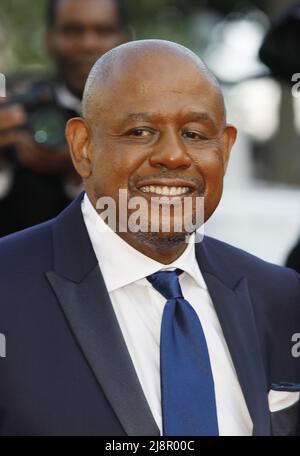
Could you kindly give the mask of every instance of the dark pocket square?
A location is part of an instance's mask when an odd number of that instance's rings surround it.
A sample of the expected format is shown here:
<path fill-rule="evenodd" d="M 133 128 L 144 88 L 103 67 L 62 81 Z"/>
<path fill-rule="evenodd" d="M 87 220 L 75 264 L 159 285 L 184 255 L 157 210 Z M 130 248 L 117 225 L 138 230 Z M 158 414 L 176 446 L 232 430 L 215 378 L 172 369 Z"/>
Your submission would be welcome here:
<path fill-rule="evenodd" d="M 299 414 L 299 406 L 300 402 L 298 400 L 296 403 L 288 407 L 278 411 L 271 413 L 271 418 L 272 436 L 292 436 L 297 435 L 298 422 Z"/>

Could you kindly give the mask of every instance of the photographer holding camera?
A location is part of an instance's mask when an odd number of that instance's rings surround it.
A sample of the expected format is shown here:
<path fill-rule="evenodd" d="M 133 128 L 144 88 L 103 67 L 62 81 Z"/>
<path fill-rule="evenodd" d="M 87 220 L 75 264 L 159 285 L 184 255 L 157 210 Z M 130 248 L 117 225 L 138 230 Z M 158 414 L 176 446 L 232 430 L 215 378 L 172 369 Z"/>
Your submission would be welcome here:
<path fill-rule="evenodd" d="M 14 232 L 56 216 L 80 190 L 81 184 L 74 171 L 65 141 L 64 130 L 66 122 L 69 118 L 79 115 L 81 110 L 81 99 L 86 79 L 93 65 L 99 57 L 110 49 L 128 40 L 125 30 L 125 18 L 122 0 L 85 0 L 83 8 L 83 0 L 49 0 L 47 10 L 47 49 L 55 64 L 57 71 L 56 77 L 48 80 L 32 82 L 26 85 L 22 92 L 0 100 L 0 236 Z"/>

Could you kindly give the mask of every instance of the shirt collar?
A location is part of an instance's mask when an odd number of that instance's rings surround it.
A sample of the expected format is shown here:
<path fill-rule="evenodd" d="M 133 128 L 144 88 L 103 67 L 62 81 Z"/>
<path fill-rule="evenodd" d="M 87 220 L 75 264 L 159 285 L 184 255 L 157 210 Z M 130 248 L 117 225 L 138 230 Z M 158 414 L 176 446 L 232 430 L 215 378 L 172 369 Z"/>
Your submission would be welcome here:
<path fill-rule="evenodd" d="M 191 276 L 201 288 L 207 289 L 205 282 L 199 268 L 195 255 L 194 235 L 192 236 L 188 245 L 182 255 L 169 265 L 165 265 L 152 259 L 135 249 L 122 239 L 119 235 L 112 231 L 99 215 L 86 194 L 85 195 L 82 204 L 82 210 L 84 221 L 108 291 L 111 292 L 117 289 L 144 278 L 160 270 L 172 268 L 179 268 Z"/>

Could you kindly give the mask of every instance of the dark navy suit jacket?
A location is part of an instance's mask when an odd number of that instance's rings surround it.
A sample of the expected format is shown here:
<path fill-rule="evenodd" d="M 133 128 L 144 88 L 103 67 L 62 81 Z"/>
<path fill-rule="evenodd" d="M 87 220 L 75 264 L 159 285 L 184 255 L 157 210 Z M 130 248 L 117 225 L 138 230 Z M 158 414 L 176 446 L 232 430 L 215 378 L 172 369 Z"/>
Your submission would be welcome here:
<path fill-rule="evenodd" d="M 6 336 L 6 357 L 0 358 L 0 435 L 99 435 L 112 436 L 133 435 L 159 436 L 159 431 L 144 395 L 113 310 L 81 213 L 81 196 L 55 219 L 0 240 L 0 332 Z M 269 264 L 253 256 L 214 239 L 206 238 L 203 242 L 196 245 L 196 255 L 223 330 L 254 426 L 254 435 L 287 434 L 299 434 L 298 417 L 298 404 L 285 410 L 271 414 L 268 407 L 267 395 L 270 389 L 295 391 L 300 389 L 300 359 L 291 355 L 293 333 L 300 333 L 300 300 L 299 277 L 293 270 Z"/>

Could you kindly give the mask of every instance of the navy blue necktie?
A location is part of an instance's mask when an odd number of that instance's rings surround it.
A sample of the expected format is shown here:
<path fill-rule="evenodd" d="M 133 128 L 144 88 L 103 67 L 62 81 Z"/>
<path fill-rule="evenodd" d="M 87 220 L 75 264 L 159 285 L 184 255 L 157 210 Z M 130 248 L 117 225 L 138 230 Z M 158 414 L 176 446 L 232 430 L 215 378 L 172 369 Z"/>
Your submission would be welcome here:
<path fill-rule="evenodd" d="M 163 435 L 176 436 L 218 435 L 218 428 L 214 384 L 206 341 L 200 321 L 192 306 L 183 297 L 178 277 L 182 271 L 178 269 L 174 271 L 161 271 L 146 277 L 157 291 L 161 293 L 167 300 L 163 313 L 161 330 L 160 351 L 161 393 L 162 397 Z"/>

